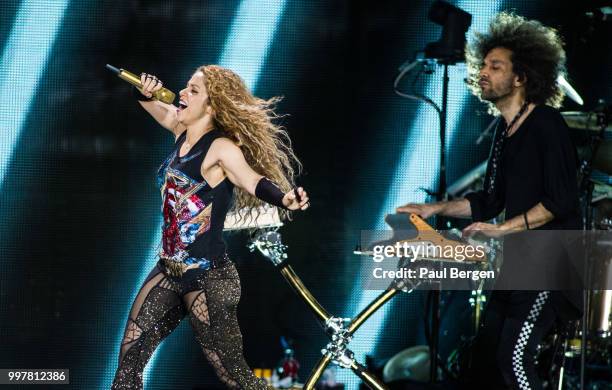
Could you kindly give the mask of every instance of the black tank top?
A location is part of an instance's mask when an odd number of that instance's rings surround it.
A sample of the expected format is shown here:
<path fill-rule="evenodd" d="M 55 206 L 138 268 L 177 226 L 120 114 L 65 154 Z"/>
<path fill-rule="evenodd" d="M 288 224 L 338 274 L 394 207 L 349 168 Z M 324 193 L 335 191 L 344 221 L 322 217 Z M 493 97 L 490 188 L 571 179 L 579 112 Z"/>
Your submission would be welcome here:
<path fill-rule="evenodd" d="M 223 228 L 226 215 L 231 205 L 233 185 L 227 177 L 212 189 L 201 175 L 201 166 L 212 142 L 223 135 L 219 130 L 214 129 L 201 137 L 185 156 L 179 157 L 180 149 L 186 138 L 186 130 L 176 140 L 174 150 L 158 170 L 158 182 L 161 192 L 163 221 L 160 257 L 168 259 L 188 265 L 199 264 L 198 268 L 207 269 L 211 266 L 210 260 L 219 259 L 225 255 L 225 244 L 222 237 Z"/>

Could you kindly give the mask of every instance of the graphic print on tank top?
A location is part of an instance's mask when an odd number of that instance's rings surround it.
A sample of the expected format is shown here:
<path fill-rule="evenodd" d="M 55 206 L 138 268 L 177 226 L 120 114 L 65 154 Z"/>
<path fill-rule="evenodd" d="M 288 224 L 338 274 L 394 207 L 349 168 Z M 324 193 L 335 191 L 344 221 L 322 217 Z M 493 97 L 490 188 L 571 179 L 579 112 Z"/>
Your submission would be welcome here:
<path fill-rule="evenodd" d="M 163 163 L 158 172 L 158 184 L 161 192 L 163 221 L 160 257 L 188 265 L 198 264 L 198 268 L 206 269 L 210 268 L 210 255 L 217 256 L 223 254 L 225 250 L 221 235 L 222 226 L 211 232 L 213 213 L 213 202 L 220 213 L 216 213 L 223 222 L 228 209 L 232 187 L 225 180 L 219 185 L 212 189 L 201 175 L 200 168 L 212 141 L 220 136 L 218 132 L 214 130 L 202 136 L 185 156 L 179 157 L 179 150 L 186 137 L 186 133 L 181 134 L 176 142 L 174 151 Z"/>
<path fill-rule="evenodd" d="M 167 168 L 166 173 L 166 178 L 162 192 L 162 212 L 164 219 L 164 228 L 162 236 L 162 256 L 173 258 L 176 262 L 188 259 L 187 246 L 193 243 L 197 237 L 210 229 L 210 218 L 212 202 L 207 204 L 196 194 L 206 183 L 198 183 L 177 169 Z"/>

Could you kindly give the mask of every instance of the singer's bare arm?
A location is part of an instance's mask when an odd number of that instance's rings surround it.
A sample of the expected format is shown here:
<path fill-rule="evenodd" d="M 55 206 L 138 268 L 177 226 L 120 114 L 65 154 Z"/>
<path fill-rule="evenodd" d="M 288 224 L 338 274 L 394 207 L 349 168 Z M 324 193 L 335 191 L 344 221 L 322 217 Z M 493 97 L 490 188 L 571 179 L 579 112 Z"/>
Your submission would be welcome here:
<path fill-rule="evenodd" d="M 177 121 L 177 107 L 173 105 L 156 100 L 150 101 L 139 101 L 140 105 L 163 127 L 170 130 L 177 138 L 186 128 Z M 141 82 L 143 86 L 141 92 L 145 97 L 151 97 L 154 92 L 161 89 L 163 87 L 163 83 L 154 80 L 150 78 L 146 79 L 146 74 L 142 73 L 141 76 Z"/>
<path fill-rule="evenodd" d="M 186 128 L 177 121 L 177 107 L 155 100 L 152 101 L 140 101 L 139 103 L 161 126 L 171 131 L 176 136 L 180 135 Z"/>
<path fill-rule="evenodd" d="M 247 162 L 243 154 L 241 149 L 230 140 L 222 137 L 214 140 L 211 145 L 202 165 L 201 173 L 207 182 L 211 183 L 220 183 L 226 176 L 236 186 L 246 191 L 251 195 L 255 195 L 255 189 L 258 182 L 263 176 L 254 171 Z"/>
<path fill-rule="evenodd" d="M 210 184 L 215 183 L 214 187 L 226 177 L 236 186 L 246 191 L 254 197 L 257 184 L 264 177 L 253 170 L 246 160 L 241 149 L 229 139 L 221 137 L 214 140 L 202 164 L 201 173 L 205 180 Z M 309 200 L 307 192 L 301 187 L 296 190 L 299 194 L 299 202 L 293 189 L 288 191 L 283 198 L 283 204 L 292 211 L 298 209 L 307 210 Z"/>
<path fill-rule="evenodd" d="M 427 204 L 408 204 L 399 207 L 395 210 L 400 213 L 414 213 L 419 215 L 424 218 L 428 218 L 433 215 L 441 215 L 458 218 L 470 218 L 472 214 L 470 204 L 467 199 L 458 199 L 450 201 L 445 201 Z"/>

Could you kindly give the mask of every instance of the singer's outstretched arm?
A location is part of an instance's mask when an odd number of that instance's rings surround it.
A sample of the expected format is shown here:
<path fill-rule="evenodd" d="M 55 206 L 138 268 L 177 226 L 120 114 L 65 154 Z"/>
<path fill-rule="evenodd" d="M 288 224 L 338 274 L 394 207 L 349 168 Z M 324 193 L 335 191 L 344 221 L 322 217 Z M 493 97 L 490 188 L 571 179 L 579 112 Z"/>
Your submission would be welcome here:
<path fill-rule="evenodd" d="M 253 170 L 253 168 L 246 161 L 243 153 L 239 147 L 227 138 L 221 137 L 213 141 L 209 150 L 209 160 L 203 161 L 202 170 L 202 175 L 204 176 L 206 166 L 212 162 L 213 166 L 218 165 L 231 182 L 236 186 L 261 199 L 273 205 L 280 206 L 280 204 L 273 203 L 271 199 L 266 197 L 265 194 L 258 193 L 257 189 L 260 182 L 264 177 Z M 309 206 L 309 200 L 307 192 L 301 187 L 298 187 L 294 190 L 290 190 L 283 195 L 277 188 L 279 199 L 282 195 L 282 206 L 290 210 L 306 210 Z"/>
<path fill-rule="evenodd" d="M 157 100 L 153 100 L 149 101 L 139 101 L 140 105 L 163 127 L 171 131 L 177 138 L 186 128 L 177 121 L 177 107 L 173 105 L 164 103 Z M 158 79 L 143 73 L 141 76 L 141 82 L 143 86 L 141 93 L 147 97 L 151 97 L 154 92 L 162 88 L 163 84 Z"/>

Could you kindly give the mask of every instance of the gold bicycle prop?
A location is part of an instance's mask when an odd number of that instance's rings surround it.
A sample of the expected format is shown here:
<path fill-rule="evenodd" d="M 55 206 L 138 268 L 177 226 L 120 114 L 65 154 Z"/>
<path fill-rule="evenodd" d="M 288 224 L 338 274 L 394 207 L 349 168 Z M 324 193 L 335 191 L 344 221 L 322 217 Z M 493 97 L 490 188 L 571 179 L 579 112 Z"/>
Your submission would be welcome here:
<path fill-rule="evenodd" d="M 321 323 L 326 333 L 331 340 L 322 351 L 323 356 L 314 367 L 303 389 L 308 390 L 314 389 L 316 383 L 330 363 L 334 363 L 341 367 L 350 369 L 366 383 L 373 390 L 386 390 L 387 388 L 380 380 L 367 371 L 365 367 L 356 360 L 352 351 L 348 349 L 348 345 L 352 338 L 353 333 L 379 308 L 393 296 L 397 293 L 397 289 L 389 289 L 382 294 L 367 307 L 353 320 L 332 316 L 317 300 L 311 293 L 293 269 L 287 262 L 286 246 L 282 243 L 280 233 L 274 230 L 258 232 L 249 244 L 249 249 L 253 251 L 258 250 L 278 268 L 283 276 L 295 291 L 307 304 Z"/>
<path fill-rule="evenodd" d="M 375 390 L 383 390 L 388 389 L 379 379 L 367 371 L 365 367 L 356 360 L 354 354 L 348 347 L 354 333 L 379 309 L 400 291 L 411 292 L 415 286 L 410 284 L 406 279 L 394 279 L 386 289 L 380 294 L 356 316 L 352 319 L 333 316 L 321 305 L 304 284 L 287 261 L 286 246 L 282 242 L 280 233 L 275 230 L 259 230 L 251 240 L 248 245 L 251 252 L 257 250 L 274 264 L 294 290 L 306 303 L 321 323 L 330 341 L 322 351 L 323 355 L 313 369 L 303 388 L 307 390 L 312 390 L 327 366 L 332 363 L 344 368 L 350 369 L 365 382 L 368 387 Z M 444 238 L 418 216 L 411 214 L 409 220 L 420 234 L 416 237 L 418 242 L 433 240 L 438 243 L 442 238 L 448 245 L 462 245 L 462 243 Z M 386 222 L 394 226 L 388 215 Z"/>

